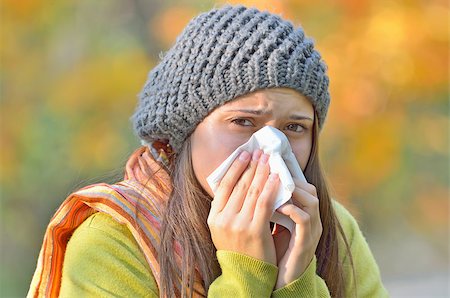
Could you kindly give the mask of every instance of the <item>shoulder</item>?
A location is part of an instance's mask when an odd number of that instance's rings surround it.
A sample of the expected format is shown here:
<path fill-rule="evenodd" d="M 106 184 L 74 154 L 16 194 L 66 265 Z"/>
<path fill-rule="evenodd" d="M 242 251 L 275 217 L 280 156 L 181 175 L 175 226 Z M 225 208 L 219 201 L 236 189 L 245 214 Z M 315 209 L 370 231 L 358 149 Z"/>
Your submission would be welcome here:
<path fill-rule="evenodd" d="M 361 236 L 362 234 L 359 226 L 357 221 L 354 216 L 350 213 L 348 209 L 339 202 L 333 199 L 332 202 L 335 213 L 338 220 L 348 241 L 351 243 L 356 236 Z"/>
<path fill-rule="evenodd" d="M 334 209 L 338 220 L 343 232 L 345 236 L 345 240 L 342 236 L 339 236 L 339 248 L 340 258 L 345 262 L 349 262 L 348 258 L 345 241 L 348 244 L 354 264 L 359 263 L 362 259 L 370 267 L 376 268 L 377 266 L 373 257 L 372 253 L 370 249 L 367 241 L 356 220 L 346 208 L 341 204 L 333 200 Z M 359 269 L 361 269 L 361 265 L 359 264 Z"/>
<path fill-rule="evenodd" d="M 345 244 L 340 236 L 339 252 L 346 275 L 346 297 L 352 296 L 356 296 L 356 292 L 352 293 L 356 285 L 358 297 L 388 297 L 387 292 L 382 283 L 379 269 L 371 250 L 356 220 L 343 205 L 333 200 L 333 205 L 335 213 L 341 226 L 350 250 L 350 255 L 345 248 Z"/>
<path fill-rule="evenodd" d="M 146 265 L 145 257 L 134 237 L 129 229 L 125 225 L 120 223 L 107 214 L 101 212 L 97 212 L 86 219 L 75 231 L 69 241 L 66 252 L 66 258 L 71 256 L 80 257 L 88 255 L 97 254 L 100 250 L 108 252 L 107 256 L 111 256 L 114 262 L 113 258 L 119 255 L 126 260 L 136 260 L 141 261 L 142 265 Z"/>
<path fill-rule="evenodd" d="M 63 275 L 60 293 L 87 294 L 79 291 L 88 289 L 90 294 L 102 295 L 104 289 L 117 294 L 135 294 L 139 296 L 144 293 L 156 293 L 157 285 L 144 255 L 129 229 L 125 225 L 118 222 L 109 215 L 104 213 L 98 212 L 86 219 L 74 232 L 67 245 L 63 266 Z"/>
<path fill-rule="evenodd" d="M 109 215 L 105 213 L 101 212 L 97 212 L 89 217 L 77 228 L 72 236 L 70 242 L 80 237 L 88 237 L 93 234 L 104 234 L 108 235 L 112 237 L 116 237 L 129 239 L 129 242 L 133 242 L 134 239 L 130 231 L 125 224 L 122 224 L 115 220 Z"/>

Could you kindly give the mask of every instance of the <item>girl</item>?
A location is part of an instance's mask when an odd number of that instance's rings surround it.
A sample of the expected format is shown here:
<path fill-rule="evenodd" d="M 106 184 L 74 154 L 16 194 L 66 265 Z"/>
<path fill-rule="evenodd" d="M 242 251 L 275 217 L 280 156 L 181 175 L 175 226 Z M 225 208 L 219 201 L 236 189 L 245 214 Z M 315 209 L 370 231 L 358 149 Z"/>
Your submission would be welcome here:
<path fill-rule="evenodd" d="M 124 180 L 113 185 L 99 184 L 88 186 L 70 195 L 57 211 L 49 224 L 28 296 L 103 296 L 156 297 L 195 296 L 227 297 L 387 297 L 372 254 L 354 218 L 339 204 L 331 199 L 318 157 L 318 142 L 330 102 L 326 67 L 311 40 L 305 37 L 303 30 L 275 15 L 241 6 L 226 6 L 200 15 L 191 21 L 165 56 L 151 72 L 140 96 L 139 104 L 132 118 L 136 133 L 144 145 L 135 151 L 127 162 Z M 235 149 L 247 141 L 251 135 L 264 126 L 274 127 L 286 135 L 295 156 L 308 182 L 296 181 L 291 203 L 285 204 L 276 211 L 289 217 L 295 224 L 292 232 L 270 221 L 279 181 L 268 165 L 269 156 L 260 150 L 242 152 L 234 161 L 222 179 L 217 190 L 213 192 L 206 179 Z"/>

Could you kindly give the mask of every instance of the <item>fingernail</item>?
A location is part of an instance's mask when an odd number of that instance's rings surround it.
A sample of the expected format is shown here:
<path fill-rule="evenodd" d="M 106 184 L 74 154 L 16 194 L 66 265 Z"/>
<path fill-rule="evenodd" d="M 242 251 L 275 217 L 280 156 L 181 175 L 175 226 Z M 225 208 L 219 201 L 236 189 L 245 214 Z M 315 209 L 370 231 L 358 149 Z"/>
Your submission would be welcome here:
<path fill-rule="evenodd" d="M 260 159 L 261 164 L 266 164 L 269 158 L 269 155 L 265 154 L 262 154 L 261 158 Z"/>
<path fill-rule="evenodd" d="M 250 159 L 250 154 L 246 151 L 244 151 L 240 154 L 239 159 L 242 161 L 248 161 L 249 157 Z"/>
<path fill-rule="evenodd" d="M 253 152 L 252 159 L 253 161 L 257 161 L 260 157 L 262 153 L 262 151 L 261 150 L 257 150 Z"/>

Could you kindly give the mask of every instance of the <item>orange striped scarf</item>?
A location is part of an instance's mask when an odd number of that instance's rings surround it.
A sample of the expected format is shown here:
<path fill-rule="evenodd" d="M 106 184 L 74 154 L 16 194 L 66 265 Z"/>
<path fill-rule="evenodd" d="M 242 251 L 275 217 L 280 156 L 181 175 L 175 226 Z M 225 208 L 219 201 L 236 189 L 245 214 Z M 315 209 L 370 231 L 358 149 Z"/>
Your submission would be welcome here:
<path fill-rule="evenodd" d="M 88 186 L 73 193 L 63 202 L 51 220 L 47 228 L 35 271 L 27 297 L 57 297 L 59 294 L 64 256 L 67 244 L 71 236 L 77 227 L 92 214 L 98 212 L 107 213 L 120 223 L 125 224 L 131 232 L 143 252 L 159 288 L 160 286 L 160 268 L 158 262 L 157 248 L 160 241 L 160 230 L 162 211 L 165 205 L 170 188 L 170 180 L 168 175 L 152 157 L 147 146 L 143 146 L 135 151 L 127 161 L 124 180 L 113 185 L 101 183 Z M 197 273 L 195 288 L 203 297 L 204 290 Z M 150 176 L 154 177 L 152 184 L 146 185 Z M 180 264 L 180 251 L 177 251 L 178 260 Z"/>

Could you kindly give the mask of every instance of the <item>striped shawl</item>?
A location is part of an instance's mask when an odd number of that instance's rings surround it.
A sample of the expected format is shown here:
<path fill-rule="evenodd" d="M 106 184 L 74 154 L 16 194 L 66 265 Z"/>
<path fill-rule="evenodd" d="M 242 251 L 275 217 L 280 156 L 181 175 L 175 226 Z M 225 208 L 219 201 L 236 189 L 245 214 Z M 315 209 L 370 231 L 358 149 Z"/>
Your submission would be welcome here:
<path fill-rule="evenodd" d="M 46 230 L 43 243 L 27 297 L 57 297 L 59 294 L 64 256 L 67 244 L 71 236 L 77 227 L 92 214 L 98 212 L 103 212 L 108 214 L 121 224 L 125 224 L 131 232 L 145 256 L 154 277 L 160 288 L 160 269 L 158 261 L 158 250 L 160 239 L 160 232 L 162 213 L 171 189 L 169 176 L 151 156 L 148 147 L 144 146 L 138 149 L 132 154 L 127 162 L 123 181 L 112 185 L 101 183 L 85 187 L 69 195 L 53 216 Z M 195 289 L 201 293 L 205 293 L 197 271 Z M 176 244 L 178 261 L 181 262 L 180 255 L 180 246 Z M 147 183 L 150 176 L 154 176 L 153 183 Z"/>

